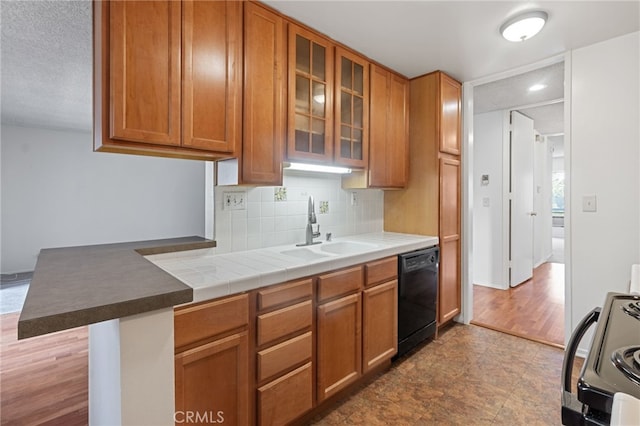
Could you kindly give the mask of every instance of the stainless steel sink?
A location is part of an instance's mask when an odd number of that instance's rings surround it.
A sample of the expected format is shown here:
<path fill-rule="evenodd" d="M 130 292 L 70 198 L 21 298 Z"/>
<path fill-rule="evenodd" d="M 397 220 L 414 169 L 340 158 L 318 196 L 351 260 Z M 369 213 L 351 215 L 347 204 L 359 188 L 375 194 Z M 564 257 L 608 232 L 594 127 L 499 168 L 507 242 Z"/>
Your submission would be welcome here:
<path fill-rule="evenodd" d="M 336 242 L 324 244 L 320 247 L 320 250 L 330 253 L 337 254 L 349 254 L 358 253 L 373 249 L 378 246 L 374 244 L 364 243 L 360 243 L 348 241 L 339 241 L 341 242 Z"/>

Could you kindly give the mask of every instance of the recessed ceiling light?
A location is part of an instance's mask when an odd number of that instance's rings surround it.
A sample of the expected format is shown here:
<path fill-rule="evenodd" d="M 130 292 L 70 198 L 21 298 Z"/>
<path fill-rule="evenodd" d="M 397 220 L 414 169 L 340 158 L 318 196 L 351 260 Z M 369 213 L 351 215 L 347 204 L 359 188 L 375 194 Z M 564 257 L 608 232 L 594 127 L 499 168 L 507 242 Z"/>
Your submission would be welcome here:
<path fill-rule="evenodd" d="M 530 87 L 529 88 L 528 90 L 533 92 L 534 91 L 538 91 L 543 89 L 547 87 L 545 84 L 535 84 Z"/>
<path fill-rule="evenodd" d="M 504 38 L 509 41 L 516 42 L 527 40 L 537 34 L 544 26 L 548 17 L 548 13 L 541 11 L 533 11 L 518 15 L 504 23 L 500 28 L 500 32 Z"/>

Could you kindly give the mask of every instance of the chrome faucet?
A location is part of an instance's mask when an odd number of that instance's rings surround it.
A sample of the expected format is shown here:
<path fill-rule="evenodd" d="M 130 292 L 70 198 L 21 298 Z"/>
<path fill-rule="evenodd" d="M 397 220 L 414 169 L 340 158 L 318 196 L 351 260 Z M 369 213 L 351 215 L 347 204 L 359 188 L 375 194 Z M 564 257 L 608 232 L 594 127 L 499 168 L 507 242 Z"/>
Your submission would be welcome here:
<path fill-rule="evenodd" d="M 321 241 L 313 241 L 314 238 L 317 238 L 321 236 L 319 224 L 318 223 L 317 229 L 314 233 L 313 228 L 313 224 L 317 224 L 313 197 L 309 195 L 308 204 L 308 222 L 306 227 L 305 242 L 297 244 L 297 246 L 305 246 L 317 244 L 321 244 Z"/>

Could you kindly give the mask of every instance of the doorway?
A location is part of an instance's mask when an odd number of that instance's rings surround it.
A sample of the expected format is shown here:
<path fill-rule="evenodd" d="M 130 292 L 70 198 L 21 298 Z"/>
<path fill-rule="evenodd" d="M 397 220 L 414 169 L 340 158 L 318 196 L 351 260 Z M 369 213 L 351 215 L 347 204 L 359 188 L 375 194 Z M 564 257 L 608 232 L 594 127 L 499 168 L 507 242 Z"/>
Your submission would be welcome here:
<path fill-rule="evenodd" d="M 559 207 L 561 196 L 553 198 L 553 182 L 559 180 L 560 174 L 554 174 L 553 152 L 562 150 L 554 145 L 564 137 L 564 62 L 562 57 L 554 61 L 504 78 L 473 84 L 473 155 L 473 174 L 469 176 L 473 190 L 472 223 L 473 235 L 471 284 L 473 323 L 560 347 L 564 344 L 564 307 L 565 284 L 564 273 L 564 246 L 560 228 L 554 240 L 553 225 L 554 217 L 564 216 Z"/>

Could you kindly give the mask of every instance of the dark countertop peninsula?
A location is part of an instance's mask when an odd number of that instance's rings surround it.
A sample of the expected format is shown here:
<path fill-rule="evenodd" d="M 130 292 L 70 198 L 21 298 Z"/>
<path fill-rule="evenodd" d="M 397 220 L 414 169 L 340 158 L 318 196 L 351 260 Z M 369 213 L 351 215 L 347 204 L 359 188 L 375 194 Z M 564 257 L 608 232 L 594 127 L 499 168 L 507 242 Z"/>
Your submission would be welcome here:
<path fill-rule="evenodd" d="M 18 340 L 76 327 L 151 311 L 193 301 L 193 289 L 146 260 L 143 255 L 215 247 L 215 242 L 199 237 L 184 237 L 180 238 L 113 244 L 47 249 L 41 250 L 27 296 L 18 323 Z"/>

